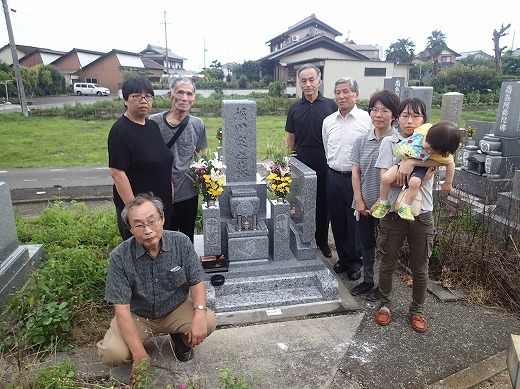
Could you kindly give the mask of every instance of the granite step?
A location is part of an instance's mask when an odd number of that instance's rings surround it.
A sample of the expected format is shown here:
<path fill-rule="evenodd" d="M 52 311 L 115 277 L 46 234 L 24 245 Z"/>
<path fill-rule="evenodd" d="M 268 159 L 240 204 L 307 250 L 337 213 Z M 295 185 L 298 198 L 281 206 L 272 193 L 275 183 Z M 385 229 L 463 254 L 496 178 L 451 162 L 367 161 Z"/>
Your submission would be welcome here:
<path fill-rule="evenodd" d="M 285 288 L 257 291 L 253 291 L 245 293 L 235 294 L 230 294 L 221 296 L 217 299 L 215 308 L 216 312 L 223 312 L 238 311 L 285 306 L 323 301 L 323 296 L 316 286 L 309 286 L 304 288 Z"/>
<path fill-rule="evenodd" d="M 280 275 L 273 275 L 231 278 L 227 278 L 222 286 L 208 286 L 208 304 L 218 312 L 238 311 L 277 307 L 310 303 L 339 300 L 337 280 L 332 276 L 328 270 L 313 272 L 291 273 Z"/>
<path fill-rule="evenodd" d="M 234 295 L 240 295 L 255 292 L 270 291 L 275 290 L 297 288 L 315 287 L 319 281 L 317 275 L 313 273 L 304 273 L 302 274 L 292 274 L 250 277 L 236 278 L 237 279 L 226 278 L 226 282 L 223 285 L 216 288 L 216 292 L 217 296 Z"/>

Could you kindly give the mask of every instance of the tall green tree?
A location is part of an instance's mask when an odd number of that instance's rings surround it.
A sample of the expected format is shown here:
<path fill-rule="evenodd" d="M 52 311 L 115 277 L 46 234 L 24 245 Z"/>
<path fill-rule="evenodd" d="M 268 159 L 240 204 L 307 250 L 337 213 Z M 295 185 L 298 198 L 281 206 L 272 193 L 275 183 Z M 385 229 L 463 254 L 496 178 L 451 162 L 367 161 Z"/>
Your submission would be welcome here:
<path fill-rule="evenodd" d="M 427 39 L 427 45 L 425 49 L 429 59 L 433 64 L 433 72 L 434 76 L 438 75 L 439 71 L 439 58 L 443 50 L 447 48 L 446 39 L 446 35 L 440 30 L 434 30 L 431 35 Z"/>
<path fill-rule="evenodd" d="M 389 45 L 389 49 L 385 50 L 386 57 L 386 61 L 390 61 L 404 63 L 411 63 L 415 57 L 414 51 L 415 43 L 411 41 L 407 38 L 400 38 L 395 42 Z"/>
<path fill-rule="evenodd" d="M 209 67 L 204 69 L 204 74 L 207 79 L 212 80 L 223 80 L 224 78 L 224 72 L 223 72 L 221 63 L 217 60 L 213 60 Z"/>
<path fill-rule="evenodd" d="M 505 75 L 511 75 L 520 76 L 520 57 L 518 56 L 513 56 L 509 54 L 507 54 L 502 57 L 502 63 L 501 67 L 502 69 L 502 73 Z"/>
<path fill-rule="evenodd" d="M 260 64 L 258 61 L 254 61 L 248 60 L 250 61 L 244 61 L 244 63 L 240 64 L 236 67 L 235 72 L 238 78 L 243 75 L 247 78 L 249 82 L 256 82 L 260 80 Z"/>
<path fill-rule="evenodd" d="M 444 68 L 439 73 L 439 74 L 431 79 L 431 84 L 437 92 L 447 92 L 456 91 L 467 95 L 473 92 L 477 92 L 481 94 L 487 94 L 496 91 L 499 87 L 500 82 L 494 68 L 487 67 L 482 65 L 472 66 L 457 64 L 456 65 Z"/>

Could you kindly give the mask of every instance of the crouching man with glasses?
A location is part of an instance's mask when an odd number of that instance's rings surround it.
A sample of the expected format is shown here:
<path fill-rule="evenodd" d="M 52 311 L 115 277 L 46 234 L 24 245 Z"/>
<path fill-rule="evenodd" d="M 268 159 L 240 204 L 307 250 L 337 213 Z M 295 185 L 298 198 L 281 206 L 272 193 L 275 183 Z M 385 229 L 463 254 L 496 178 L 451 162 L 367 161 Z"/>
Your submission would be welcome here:
<path fill-rule="evenodd" d="M 191 360 L 194 346 L 202 343 L 207 336 L 213 332 L 216 326 L 216 318 L 214 313 L 206 307 L 206 290 L 204 282 L 205 273 L 189 238 L 185 235 L 178 232 L 163 230 L 164 217 L 162 201 L 151 194 L 138 194 L 134 199 L 127 203 L 122 212 L 122 218 L 134 236 L 123 242 L 111 252 L 105 294 L 105 300 L 115 305 L 115 315 L 103 340 L 97 343 L 98 354 L 102 361 L 111 367 L 134 361 L 133 367 L 144 362 L 150 365 L 151 359 L 142 343 L 154 334 L 166 333 L 170 335 L 175 356 L 182 362 Z"/>

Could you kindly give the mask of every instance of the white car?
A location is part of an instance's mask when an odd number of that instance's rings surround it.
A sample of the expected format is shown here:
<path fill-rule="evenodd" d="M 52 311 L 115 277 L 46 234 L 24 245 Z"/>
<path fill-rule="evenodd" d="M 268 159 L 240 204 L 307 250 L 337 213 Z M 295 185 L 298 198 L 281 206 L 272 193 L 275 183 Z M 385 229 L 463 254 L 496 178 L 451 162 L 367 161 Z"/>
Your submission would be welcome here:
<path fill-rule="evenodd" d="M 81 95 L 89 95 L 108 96 L 110 95 L 110 91 L 109 89 L 104 87 L 100 87 L 99 85 L 91 83 L 75 83 L 73 89 L 74 87 L 74 93 L 80 96 Z"/>

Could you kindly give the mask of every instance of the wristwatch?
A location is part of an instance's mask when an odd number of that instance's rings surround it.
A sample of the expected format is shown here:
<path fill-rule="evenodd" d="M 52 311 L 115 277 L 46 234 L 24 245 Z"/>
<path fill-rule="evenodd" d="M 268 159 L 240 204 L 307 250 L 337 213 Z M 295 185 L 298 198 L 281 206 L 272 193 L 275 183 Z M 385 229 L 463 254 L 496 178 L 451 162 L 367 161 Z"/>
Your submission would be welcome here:
<path fill-rule="evenodd" d="M 207 311 L 207 307 L 206 307 L 202 305 L 198 305 L 196 306 L 192 309 L 197 310 L 202 310 Z"/>

